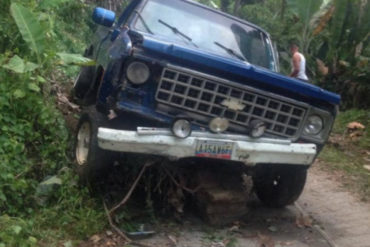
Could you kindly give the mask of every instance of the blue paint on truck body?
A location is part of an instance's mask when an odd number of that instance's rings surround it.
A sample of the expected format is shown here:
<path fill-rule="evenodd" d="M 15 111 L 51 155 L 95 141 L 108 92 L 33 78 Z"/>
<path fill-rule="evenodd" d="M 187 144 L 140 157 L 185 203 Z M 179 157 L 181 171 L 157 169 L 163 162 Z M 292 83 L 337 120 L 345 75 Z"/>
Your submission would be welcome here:
<path fill-rule="evenodd" d="M 271 86 L 283 88 L 293 93 L 297 93 L 335 104 L 339 104 L 341 99 L 339 95 L 325 90 L 312 84 L 282 75 L 267 69 L 249 64 L 236 60 L 222 57 L 197 50 L 192 50 L 186 47 L 168 43 L 150 38 L 145 38 L 142 47 L 150 52 L 157 53 L 159 57 L 164 56 L 171 57 L 183 60 L 185 62 L 190 62 L 196 64 L 196 66 L 205 67 L 218 70 L 240 76 L 247 79 L 245 80 L 252 79 Z"/>

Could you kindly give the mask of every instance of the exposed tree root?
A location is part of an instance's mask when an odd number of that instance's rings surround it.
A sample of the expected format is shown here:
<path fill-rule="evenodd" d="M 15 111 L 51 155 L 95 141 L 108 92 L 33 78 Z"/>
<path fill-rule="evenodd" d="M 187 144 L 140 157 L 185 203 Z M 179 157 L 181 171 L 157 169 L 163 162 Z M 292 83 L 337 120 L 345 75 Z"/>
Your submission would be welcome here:
<path fill-rule="evenodd" d="M 141 247 L 151 247 L 153 246 L 133 241 L 128 237 L 127 237 L 125 233 L 120 230 L 114 223 L 112 219 L 112 217 L 113 213 L 124 205 L 130 198 L 137 185 L 147 168 L 153 165 L 155 163 L 153 162 L 147 162 L 143 167 L 140 172 L 130 189 L 126 195 L 122 200 L 122 201 L 112 208 L 113 209 L 108 210 L 108 209 L 104 200 L 103 199 L 103 203 L 104 209 L 106 214 L 110 225 L 113 230 L 119 235 L 129 244 Z"/>
<path fill-rule="evenodd" d="M 128 192 L 121 202 L 119 203 L 110 210 L 109 211 L 109 215 L 112 215 L 114 212 L 125 204 L 131 196 L 141 178 L 144 173 L 146 169 L 154 164 L 154 162 L 147 162 L 143 167 L 140 172 L 137 178 L 136 179 Z"/>
<path fill-rule="evenodd" d="M 196 193 L 200 188 L 201 190 L 202 185 L 200 185 L 193 189 L 188 188 L 184 185 L 179 183 L 173 176 L 168 169 L 164 166 L 162 166 L 163 170 L 165 171 L 167 175 L 175 185 L 187 192 L 191 194 L 192 194 Z"/>
<path fill-rule="evenodd" d="M 105 211 L 110 225 L 113 230 L 119 235 L 127 242 L 131 243 L 132 241 L 131 239 L 126 236 L 127 235 L 123 233 L 113 222 L 111 215 L 110 216 L 109 211 L 104 200 L 103 199 L 103 203 L 104 209 Z"/>

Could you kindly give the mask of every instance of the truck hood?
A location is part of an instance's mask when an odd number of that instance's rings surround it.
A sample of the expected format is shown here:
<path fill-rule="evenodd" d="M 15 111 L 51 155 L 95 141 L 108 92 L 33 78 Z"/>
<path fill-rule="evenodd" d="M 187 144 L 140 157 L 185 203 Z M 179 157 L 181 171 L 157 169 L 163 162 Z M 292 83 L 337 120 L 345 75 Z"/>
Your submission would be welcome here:
<path fill-rule="evenodd" d="M 333 104 L 338 105 L 341 99 L 339 95 L 333 93 L 311 84 L 292 78 L 283 75 L 264 68 L 240 61 L 235 59 L 223 57 L 194 48 L 157 39 L 151 36 L 144 36 L 143 41 L 141 45 L 145 52 L 155 56 L 160 59 L 167 61 L 176 61 L 183 64 L 191 64 L 193 68 L 205 69 L 208 71 L 219 71 L 226 74 L 231 74 L 239 78 L 245 78 L 246 81 L 250 80 L 261 84 L 265 88 L 278 88 L 293 94 L 298 94 L 307 97 L 327 102 Z M 236 81 L 240 83 L 240 79 Z"/>

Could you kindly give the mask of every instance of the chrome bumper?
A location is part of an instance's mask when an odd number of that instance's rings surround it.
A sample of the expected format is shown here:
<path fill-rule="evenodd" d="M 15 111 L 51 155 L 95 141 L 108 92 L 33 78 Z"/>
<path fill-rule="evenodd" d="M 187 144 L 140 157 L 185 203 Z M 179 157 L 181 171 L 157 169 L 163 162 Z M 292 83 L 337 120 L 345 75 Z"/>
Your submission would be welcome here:
<path fill-rule="evenodd" d="M 286 140 L 282 140 L 265 138 L 253 139 L 247 136 L 223 134 L 214 134 L 207 132 L 193 132 L 191 136 L 185 139 L 181 139 L 174 136 L 169 129 L 143 128 L 138 127 L 137 131 L 118 130 L 103 128 L 99 128 L 98 135 L 98 143 L 101 148 L 107 150 L 122 152 L 149 154 L 164 156 L 173 159 L 177 159 L 191 157 L 196 157 L 196 149 L 198 141 L 228 142 L 233 144 L 231 160 L 243 162 L 247 165 L 254 165 L 260 163 L 289 164 L 302 165 L 309 165 L 313 163 L 317 152 L 315 144 L 304 144 L 292 143 Z"/>

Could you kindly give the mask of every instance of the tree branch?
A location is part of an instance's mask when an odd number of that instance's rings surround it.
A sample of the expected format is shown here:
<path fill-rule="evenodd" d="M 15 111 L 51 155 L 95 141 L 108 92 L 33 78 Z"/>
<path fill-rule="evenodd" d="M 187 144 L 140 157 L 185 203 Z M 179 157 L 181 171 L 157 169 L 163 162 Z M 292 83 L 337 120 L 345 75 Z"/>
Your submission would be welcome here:
<path fill-rule="evenodd" d="M 181 188 L 187 192 L 191 194 L 193 194 L 197 192 L 202 186 L 200 185 L 193 189 L 190 189 L 183 185 L 178 182 L 177 181 L 168 170 L 167 168 L 163 166 L 163 168 L 167 175 L 168 175 L 175 185 Z"/>
<path fill-rule="evenodd" d="M 103 203 L 104 209 L 106 214 L 110 225 L 112 229 L 126 241 L 128 242 L 132 242 L 132 240 L 125 235 L 113 222 L 113 221 L 107 207 L 105 202 L 103 199 Z"/>
<path fill-rule="evenodd" d="M 143 167 L 140 172 L 137 178 L 136 179 L 128 192 L 121 202 L 114 207 L 109 211 L 109 215 L 112 215 L 114 212 L 115 211 L 126 203 L 131 196 L 139 181 L 144 173 L 146 169 L 154 164 L 154 162 L 147 162 Z"/>

